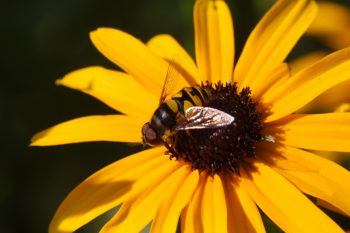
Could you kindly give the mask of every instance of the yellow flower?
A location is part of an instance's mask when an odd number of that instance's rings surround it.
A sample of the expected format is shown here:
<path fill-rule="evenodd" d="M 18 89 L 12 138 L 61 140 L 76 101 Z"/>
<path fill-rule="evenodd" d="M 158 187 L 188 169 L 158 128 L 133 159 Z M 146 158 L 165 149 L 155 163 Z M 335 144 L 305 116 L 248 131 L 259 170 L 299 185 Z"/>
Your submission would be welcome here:
<path fill-rule="evenodd" d="M 317 10 L 316 4 L 310 0 L 279 0 L 266 14 L 251 33 L 234 68 L 234 41 L 232 19 L 227 5 L 221 0 L 197 0 L 194 8 L 196 64 L 181 46 L 169 35 L 159 35 L 151 39 L 146 45 L 130 35 L 115 29 L 101 28 L 91 33 L 91 38 L 97 49 L 127 73 L 109 70 L 99 67 L 91 67 L 72 72 L 57 83 L 91 94 L 124 115 L 116 115 L 83 117 L 57 125 L 34 136 L 32 145 L 41 146 L 101 140 L 124 142 L 141 142 L 141 129 L 157 108 L 169 62 L 176 53 L 182 60 L 177 64 L 186 80 L 179 84 L 180 88 L 205 82 L 216 83 L 236 82 L 238 93 L 234 93 L 234 84 L 227 84 L 226 88 L 241 101 L 249 103 L 248 113 L 243 113 L 236 109 L 234 124 L 210 132 L 198 131 L 192 142 L 183 137 L 178 140 L 193 149 L 177 156 L 179 160 L 171 160 L 164 154 L 167 149 L 163 146 L 148 149 L 127 157 L 108 166 L 89 177 L 71 192 L 58 209 L 50 225 L 50 232 L 72 232 L 103 213 L 121 204 L 121 209 L 102 227 L 102 232 L 138 232 L 152 220 L 151 232 L 175 232 L 179 218 L 182 232 L 265 232 L 258 207 L 285 232 L 344 232 L 341 228 L 315 205 L 305 194 L 321 200 L 324 206 L 350 216 L 350 190 L 346 181 L 350 180 L 350 173 L 339 165 L 304 150 L 308 149 L 328 151 L 350 151 L 350 113 L 306 114 L 292 114 L 297 110 L 331 87 L 350 78 L 350 49 L 340 50 L 291 76 L 288 67 L 284 62 L 285 58 L 313 20 Z M 203 139 L 203 135 L 215 138 L 206 145 L 210 150 L 224 151 L 239 167 L 231 170 L 227 164 L 218 170 L 202 169 L 196 171 L 196 161 L 190 162 L 186 156 L 193 156 L 199 149 L 193 141 Z M 223 143 L 214 137 L 222 131 L 243 128 L 243 134 L 259 129 L 256 142 L 248 148 L 255 152 L 249 155 L 243 151 L 225 150 L 236 146 L 230 140 L 242 142 L 243 147 L 251 142 L 240 135 L 226 135 L 230 142 Z M 242 114 L 250 114 L 258 120 L 253 122 L 258 128 L 245 128 L 245 121 L 251 121 L 250 117 L 238 118 Z M 220 99 L 223 108 L 233 108 L 226 99 L 235 99 L 229 94 Z M 210 153 L 210 158 L 215 160 L 207 164 L 221 166 L 216 153 Z M 246 86 L 251 90 L 251 97 L 247 93 Z M 215 143 L 221 145 L 213 149 Z"/>

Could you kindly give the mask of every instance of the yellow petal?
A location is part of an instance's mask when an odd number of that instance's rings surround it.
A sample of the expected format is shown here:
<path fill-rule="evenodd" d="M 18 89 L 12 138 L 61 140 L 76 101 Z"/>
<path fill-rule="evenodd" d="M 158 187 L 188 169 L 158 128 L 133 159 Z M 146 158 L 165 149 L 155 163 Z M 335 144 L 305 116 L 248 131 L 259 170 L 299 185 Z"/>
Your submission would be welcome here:
<path fill-rule="evenodd" d="M 141 152 L 125 158 L 114 163 L 100 170 L 88 178 L 74 189 L 61 204 L 56 213 L 50 225 L 50 232 L 72 232 L 93 219 L 121 203 L 131 195 L 137 195 L 149 186 L 154 186 L 161 179 L 169 175 L 174 167 L 178 166 L 178 162 L 170 162 L 167 156 L 164 156 L 164 147 L 159 147 Z"/>
<path fill-rule="evenodd" d="M 350 79 L 350 48 L 335 52 L 309 67 L 301 71 L 291 78 L 275 91 L 279 94 L 264 94 L 264 101 L 268 104 L 272 105 L 270 110 L 272 114 L 266 118 L 267 122 L 281 118 L 292 113 L 305 105 L 328 89 L 340 83 Z"/>
<path fill-rule="evenodd" d="M 164 60 L 152 52 L 144 43 L 128 34 L 119 30 L 110 28 L 100 28 L 90 33 L 90 37 L 96 48 L 105 56 L 116 64 L 133 77 L 144 87 L 158 98 L 162 89 L 166 74 L 168 65 Z"/>
<path fill-rule="evenodd" d="M 142 140 L 141 130 L 145 121 L 139 118 L 122 115 L 98 115 L 94 116 L 90 116 L 78 118 L 65 122 L 59 124 L 36 134 L 31 140 L 31 146 L 44 146 L 66 144 L 71 143 L 95 141 L 102 141 L 125 142 L 140 143 Z"/>
<path fill-rule="evenodd" d="M 311 150 L 309 151 L 328 160 L 330 160 L 337 163 L 341 163 L 347 160 L 348 154 L 346 153 L 330 151 L 321 151 Z"/>
<path fill-rule="evenodd" d="M 266 132 L 271 131 L 280 132 L 280 135 L 277 134 L 283 144 L 301 148 L 324 151 L 350 152 L 350 113 L 330 113 L 326 114 L 293 114 L 276 123 L 281 124 L 278 126 L 270 126 L 273 128 L 266 128 Z"/>
<path fill-rule="evenodd" d="M 350 189 L 345 180 L 350 180 L 350 172 L 333 162 L 311 153 L 293 147 L 283 146 L 273 149 L 266 145 L 264 149 L 265 155 L 264 161 L 272 161 L 268 162 L 274 169 L 293 183 L 303 192 L 314 197 L 316 197 L 326 201 L 350 216 L 350 204 L 349 200 L 350 194 Z M 310 167 L 306 170 L 301 170 L 295 169 L 295 164 L 305 167 Z"/>
<path fill-rule="evenodd" d="M 181 162 L 174 162 L 168 161 L 168 163 L 173 163 L 172 170 L 165 174 L 160 174 L 162 175 L 154 178 L 157 182 L 150 186 L 141 193 L 133 195 L 124 202 L 121 208 L 113 218 L 102 228 L 101 232 L 121 232 L 136 233 L 141 231 L 154 217 L 159 206 L 172 188 L 172 185 L 180 182 L 182 177 L 184 177 L 189 171 L 188 166 Z M 154 173 L 151 170 L 150 173 Z"/>
<path fill-rule="evenodd" d="M 194 228 L 193 217 L 193 209 L 194 208 L 190 207 L 192 201 L 190 199 L 190 202 L 186 205 L 181 214 L 181 222 L 180 220 L 181 226 L 181 233 L 193 233 L 195 232 Z"/>
<path fill-rule="evenodd" d="M 350 80 L 341 83 L 329 89 L 320 95 L 307 105 L 306 107 L 317 107 L 318 109 L 322 109 L 323 112 L 344 112 L 349 111 L 350 107 L 350 91 L 349 93 L 350 85 Z"/>
<path fill-rule="evenodd" d="M 282 63 L 293 47 L 312 21 L 316 14 L 317 8 L 315 2 L 308 0 L 281 0 L 276 3 L 257 25 L 250 35 L 241 54 L 234 72 L 234 80 L 238 82 L 240 88 L 248 86 L 254 91 L 259 88 L 260 83 L 262 83 L 280 63 Z"/>
<path fill-rule="evenodd" d="M 203 233 L 210 232 L 219 232 L 221 233 L 228 232 L 227 223 L 227 207 L 223 185 L 221 178 L 216 174 L 212 175 L 208 175 L 204 188 L 201 203 L 201 217 L 203 229 Z"/>
<path fill-rule="evenodd" d="M 261 217 L 258 209 L 256 205 L 250 197 L 242 185 L 240 179 L 230 174 L 225 174 L 224 178 L 226 198 L 227 202 L 228 216 L 228 232 L 237 233 L 251 233 L 249 232 L 263 233 L 265 232 L 265 228 Z"/>
<path fill-rule="evenodd" d="M 184 233 L 201 233 L 203 232 L 203 228 L 200 215 L 201 201 L 206 180 L 207 176 L 207 172 L 201 172 L 199 178 L 198 185 L 194 193 L 192 198 L 188 204 L 183 210 L 181 216 L 181 232 Z"/>
<path fill-rule="evenodd" d="M 350 103 L 344 103 L 342 104 L 338 106 L 336 106 L 338 107 L 333 110 L 336 112 L 340 112 L 338 113 L 345 112 L 350 112 Z"/>
<path fill-rule="evenodd" d="M 270 76 L 266 77 L 266 78 L 263 83 L 260 84 L 258 89 L 255 89 L 252 93 L 252 98 L 262 101 L 260 102 L 264 102 L 262 95 L 267 92 L 267 93 L 272 89 L 276 88 L 281 85 L 288 79 L 290 78 L 290 67 L 285 63 L 281 63 L 281 64 L 277 66 L 275 70 L 272 72 Z"/>
<path fill-rule="evenodd" d="M 317 97 L 301 109 L 298 110 L 298 112 L 303 113 L 309 112 L 315 109 L 322 109 L 323 112 L 329 112 L 338 111 L 337 107 L 345 102 L 350 102 L 350 94 L 348 90 L 350 89 L 350 80 L 345 81 L 345 82 L 338 84 L 331 88 L 326 91 Z M 321 51 L 317 51 L 302 56 L 296 59 L 289 63 L 291 68 L 291 73 L 294 75 L 306 67 L 314 63 L 327 55 L 326 52 Z"/>
<path fill-rule="evenodd" d="M 188 173 L 184 173 L 182 177 L 177 177 L 177 179 L 172 185 L 172 189 L 165 198 L 161 204 L 154 219 L 152 223 L 151 231 L 156 233 L 161 232 L 171 232 L 175 233 L 180 214 L 182 210 L 189 202 L 198 184 L 199 178 L 198 171 L 191 171 L 191 167 L 188 165 Z"/>
<path fill-rule="evenodd" d="M 255 167 L 248 173 L 243 168 L 241 173 L 244 186 L 250 195 L 266 215 L 280 227 L 283 231 L 288 232 L 308 233 L 311 232 L 326 233 L 333 232 L 331 233 L 343 232 L 341 228 L 319 209 L 305 196 L 283 177 L 261 162 L 256 161 L 253 165 Z"/>
<path fill-rule="evenodd" d="M 73 88 L 95 97 L 116 110 L 129 115 L 145 118 L 146 115 L 149 118 L 158 105 L 158 99 L 147 91 L 130 76 L 122 72 L 115 71 L 96 66 L 94 67 L 88 67 L 71 72 L 55 83 Z"/>
<path fill-rule="evenodd" d="M 342 99 L 346 98 L 346 94 L 348 93 L 348 88 L 342 83 L 333 87 L 326 91 L 309 103 L 297 111 L 299 113 L 307 113 L 316 109 L 322 109 L 323 112 L 333 112 L 336 105 L 340 103 Z M 303 55 L 293 60 L 289 63 L 291 70 L 292 75 L 296 74 L 303 69 L 324 58 L 328 54 L 324 51 L 314 51 L 316 52 L 311 52 Z M 346 82 L 350 83 L 349 81 Z M 342 89 L 343 91 L 339 90 Z"/>
<path fill-rule="evenodd" d="M 192 58 L 180 44 L 171 36 L 166 34 L 161 34 L 163 35 L 158 35 L 152 38 L 147 44 L 151 49 L 154 52 L 159 56 L 170 62 L 175 55 L 179 55 L 180 64 L 176 64 L 182 68 L 181 73 L 187 81 L 187 86 L 193 86 L 201 83 L 200 76 L 199 78 L 198 70 Z"/>
<path fill-rule="evenodd" d="M 290 68 L 291 66 L 291 71 L 293 75 L 297 74 L 298 72 L 307 67 L 311 65 L 319 60 L 323 58 L 327 55 L 327 53 L 323 51 L 315 51 L 301 56 L 289 62 Z"/>
<path fill-rule="evenodd" d="M 330 210 L 339 214 L 346 215 L 344 216 L 348 215 L 348 214 L 337 208 L 331 204 L 321 199 L 316 199 L 316 202 L 315 203 L 319 206 L 324 207 L 322 208 L 326 208 Z"/>
<path fill-rule="evenodd" d="M 234 47 L 233 24 L 229 9 L 225 2 L 221 0 L 214 1 L 202 0 L 196 0 L 194 8 L 195 42 L 196 59 L 200 75 L 202 81 L 208 81 L 215 83 L 220 80 L 223 82 L 231 81 L 234 61 Z"/>
<path fill-rule="evenodd" d="M 307 34 L 316 37 L 323 42 L 332 48 L 336 50 L 344 48 L 350 46 L 350 32 L 349 28 L 350 22 L 350 10 L 345 6 L 343 6 L 334 2 L 326 1 L 319 1 L 318 4 L 319 10 L 317 15 L 315 19 L 308 29 Z"/>

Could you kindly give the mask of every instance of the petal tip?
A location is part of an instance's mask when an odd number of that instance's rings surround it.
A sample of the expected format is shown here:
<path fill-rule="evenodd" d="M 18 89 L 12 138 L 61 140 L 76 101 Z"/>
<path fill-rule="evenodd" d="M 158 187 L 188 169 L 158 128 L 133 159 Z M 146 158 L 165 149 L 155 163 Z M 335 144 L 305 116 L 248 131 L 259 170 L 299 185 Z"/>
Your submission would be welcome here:
<path fill-rule="evenodd" d="M 30 140 L 30 142 L 29 146 L 42 146 L 44 145 L 40 142 L 43 140 L 41 140 L 46 134 L 47 130 L 45 130 L 40 132 L 39 132 L 34 135 Z"/>
<path fill-rule="evenodd" d="M 63 85 L 63 79 L 65 78 L 60 78 L 62 79 L 56 79 L 55 81 L 55 85 L 59 86 L 62 85 Z"/>

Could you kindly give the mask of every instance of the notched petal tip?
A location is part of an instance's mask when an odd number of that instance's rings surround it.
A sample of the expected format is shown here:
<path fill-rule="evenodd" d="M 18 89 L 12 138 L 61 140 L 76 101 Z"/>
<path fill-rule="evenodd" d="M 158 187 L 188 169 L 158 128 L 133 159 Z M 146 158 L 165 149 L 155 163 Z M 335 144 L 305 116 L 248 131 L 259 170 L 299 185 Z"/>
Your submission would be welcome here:
<path fill-rule="evenodd" d="M 174 56 L 174 54 L 178 53 L 180 58 L 179 68 L 181 68 L 180 72 L 187 82 L 187 85 L 193 86 L 202 82 L 199 78 L 198 70 L 195 63 L 192 58 L 187 52 L 179 43 L 175 38 L 168 34 L 160 34 L 153 37 L 147 42 L 147 46 L 155 53 L 162 58 L 167 61 L 171 61 Z"/>
<path fill-rule="evenodd" d="M 64 76 L 63 78 L 56 81 L 56 85 L 62 85 L 69 88 L 83 92 L 98 99 L 110 107 L 124 114 L 143 118 L 147 121 L 153 110 L 158 104 L 158 98 L 156 98 L 141 85 L 131 76 L 123 72 L 108 69 L 98 66 L 92 66 L 73 71 Z"/>
<path fill-rule="evenodd" d="M 139 83 L 156 96 L 159 96 L 163 83 L 167 68 L 167 62 L 157 55 L 140 40 L 137 38 L 121 30 L 110 28 L 99 28 L 96 30 L 91 32 L 90 37 L 95 47 L 106 57 L 136 79 Z"/>
<path fill-rule="evenodd" d="M 30 143 L 29 146 L 45 146 L 45 145 L 41 143 L 42 138 L 44 138 L 46 136 L 47 132 L 47 130 L 43 130 L 43 131 L 37 133 L 30 139 Z"/>
<path fill-rule="evenodd" d="M 67 87 L 84 91 L 84 90 L 88 90 L 92 89 L 91 87 L 95 80 L 95 78 L 98 78 L 96 74 L 100 73 L 102 74 L 108 72 L 108 70 L 100 66 L 92 66 L 88 67 L 75 70 L 65 75 L 61 78 L 55 80 L 55 84 L 58 85 L 62 85 Z"/>
<path fill-rule="evenodd" d="M 89 34 L 90 38 L 96 36 L 97 34 L 98 33 L 105 30 L 108 31 L 118 30 L 113 28 L 107 27 L 99 27 L 91 31 L 90 32 Z"/>
<path fill-rule="evenodd" d="M 93 44 L 95 44 L 97 42 L 98 38 L 98 32 L 100 28 L 98 28 L 94 30 L 89 32 L 89 37 Z"/>
<path fill-rule="evenodd" d="M 225 1 L 217 1 L 199 0 L 195 2 L 194 11 L 195 41 L 196 57 L 197 63 L 202 82 L 207 80 L 214 83 L 220 80 L 223 82 L 231 81 L 231 78 L 234 60 L 234 37 L 232 17 L 231 16 L 230 11 Z"/>
<path fill-rule="evenodd" d="M 96 44 L 94 43 L 100 43 L 100 41 L 99 40 L 106 36 L 110 35 L 113 36 L 113 34 L 117 33 L 128 36 L 133 37 L 133 36 L 125 32 L 114 28 L 108 27 L 99 27 L 92 31 L 90 31 L 89 36 L 94 45 Z M 140 39 L 135 38 L 138 40 Z"/>

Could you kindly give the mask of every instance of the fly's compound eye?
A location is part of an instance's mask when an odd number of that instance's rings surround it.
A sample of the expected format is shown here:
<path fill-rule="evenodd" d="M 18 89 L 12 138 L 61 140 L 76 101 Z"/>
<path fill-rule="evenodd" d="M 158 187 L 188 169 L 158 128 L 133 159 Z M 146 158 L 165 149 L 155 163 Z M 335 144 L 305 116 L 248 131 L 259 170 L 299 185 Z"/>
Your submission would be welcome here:
<path fill-rule="evenodd" d="M 151 123 L 147 123 L 143 125 L 142 130 L 142 135 L 143 143 L 144 145 L 155 146 L 163 144 L 163 142 L 159 136 L 157 132 L 150 124 Z"/>

